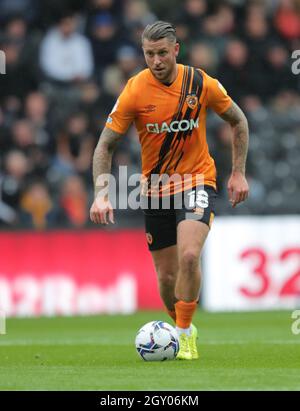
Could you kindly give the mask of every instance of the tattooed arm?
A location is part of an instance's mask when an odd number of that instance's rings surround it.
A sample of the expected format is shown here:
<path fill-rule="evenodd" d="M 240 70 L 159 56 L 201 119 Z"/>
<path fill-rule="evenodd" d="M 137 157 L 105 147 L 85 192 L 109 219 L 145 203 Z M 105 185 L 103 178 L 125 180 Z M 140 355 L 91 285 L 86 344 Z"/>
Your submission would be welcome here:
<path fill-rule="evenodd" d="M 245 177 L 245 171 L 249 137 L 248 124 L 247 120 L 244 114 L 237 104 L 233 102 L 230 108 L 224 113 L 220 115 L 221 118 L 230 124 L 233 132 L 232 151 L 232 173 L 227 186 L 230 201 L 233 207 L 244 200 L 248 197 L 249 189 L 247 181 Z"/>
<path fill-rule="evenodd" d="M 109 176 L 111 172 L 112 156 L 115 149 L 122 136 L 122 134 L 117 133 L 110 129 L 105 127 L 102 132 L 94 153 L 93 160 L 93 175 L 95 198 L 90 210 L 90 218 L 95 223 L 108 224 L 107 218 L 107 214 L 111 223 L 114 223 L 113 214 L 113 209 L 108 198 L 108 190 Z"/>
<path fill-rule="evenodd" d="M 220 115 L 223 119 L 231 125 L 233 132 L 233 141 L 232 152 L 233 156 L 232 161 L 232 172 L 240 172 L 245 175 L 245 167 L 248 148 L 248 138 L 249 140 L 248 124 L 247 120 L 244 114 L 237 104 L 233 102 L 230 108 L 224 113 Z"/>

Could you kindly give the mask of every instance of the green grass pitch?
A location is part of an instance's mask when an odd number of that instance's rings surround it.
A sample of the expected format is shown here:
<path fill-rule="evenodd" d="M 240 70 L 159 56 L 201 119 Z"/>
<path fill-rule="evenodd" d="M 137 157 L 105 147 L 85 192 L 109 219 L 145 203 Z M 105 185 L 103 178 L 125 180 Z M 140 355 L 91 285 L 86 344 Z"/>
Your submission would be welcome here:
<path fill-rule="evenodd" d="M 195 361 L 171 361 L 150 363 L 142 361 L 135 352 L 134 341 L 136 332 L 145 323 L 152 320 L 163 320 L 172 323 L 164 312 L 142 312 L 129 316 L 104 316 L 65 318 L 7 319 L 7 335 L 0 335 L 0 390 L 175 390 L 300 390 L 300 335 L 294 335 L 291 331 L 292 320 L 290 311 L 243 313 L 206 313 L 199 310 L 193 322 L 198 326 L 200 359 Z"/>

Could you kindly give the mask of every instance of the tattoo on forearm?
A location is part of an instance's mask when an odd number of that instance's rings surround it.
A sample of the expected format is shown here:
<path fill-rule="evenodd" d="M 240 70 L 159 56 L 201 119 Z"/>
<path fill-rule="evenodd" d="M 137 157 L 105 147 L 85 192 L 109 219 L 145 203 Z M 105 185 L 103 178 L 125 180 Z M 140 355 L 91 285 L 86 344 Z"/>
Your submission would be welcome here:
<path fill-rule="evenodd" d="M 121 139 L 122 135 L 111 130 L 107 128 L 105 128 L 102 133 L 99 140 L 95 150 L 93 158 L 93 179 L 94 183 L 95 197 L 96 197 L 99 191 L 108 185 L 108 176 L 111 172 L 112 156 L 115 149 L 119 140 Z"/>
<path fill-rule="evenodd" d="M 224 113 L 220 116 L 231 125 L 233 132 L 232 157 L 232 172 L 237 171 L 245 173 L 245 169 L 248 149 L 249 140 L 249 136 L 248 123 L 246 118 L 243 112 L 236 103 L 233 102 L 232 106 Z"/>

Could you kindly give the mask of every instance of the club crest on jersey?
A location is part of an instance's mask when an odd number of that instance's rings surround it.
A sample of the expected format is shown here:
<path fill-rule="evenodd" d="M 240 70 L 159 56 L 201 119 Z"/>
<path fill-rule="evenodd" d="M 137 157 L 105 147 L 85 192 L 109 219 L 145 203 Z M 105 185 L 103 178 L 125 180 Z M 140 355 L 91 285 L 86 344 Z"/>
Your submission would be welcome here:
<path fill-rule="evenodd" d="M 191 94 L 186 97 L 186 102 L 189 108 L 193 109 L 197 107 L 198 103 L 198 99 L 196 95 Z"/>

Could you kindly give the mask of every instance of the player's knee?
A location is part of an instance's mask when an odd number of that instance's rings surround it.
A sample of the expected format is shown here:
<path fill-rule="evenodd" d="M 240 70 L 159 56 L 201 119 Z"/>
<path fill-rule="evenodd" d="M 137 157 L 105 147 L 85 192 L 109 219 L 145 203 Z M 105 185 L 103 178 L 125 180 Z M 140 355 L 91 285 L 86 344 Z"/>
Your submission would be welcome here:
<path fill-rule="evenodd" d="M 160 271 L 159 274 L 159 282 L 161 287 L 164 288 L 168 288 L 174 286 L 176 279 L 176 273 L 172 272 L 174 271 L 169 271 L 167 270 L 165 271 Z"/>
<path fill-rule="evenodd" d="M 199 267 L 199 258 L 198 253 L 192 250 L 187 250 L 185 251 L 184 251 L 179 261 L 181 270 L 191 273 L 192 272 L 198 271 Z"/>

